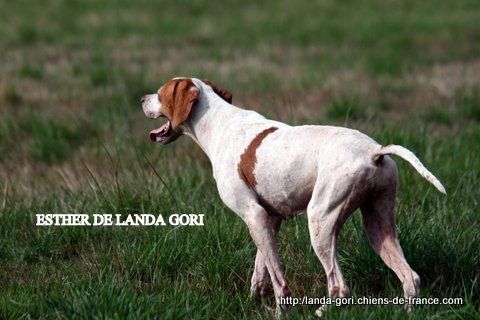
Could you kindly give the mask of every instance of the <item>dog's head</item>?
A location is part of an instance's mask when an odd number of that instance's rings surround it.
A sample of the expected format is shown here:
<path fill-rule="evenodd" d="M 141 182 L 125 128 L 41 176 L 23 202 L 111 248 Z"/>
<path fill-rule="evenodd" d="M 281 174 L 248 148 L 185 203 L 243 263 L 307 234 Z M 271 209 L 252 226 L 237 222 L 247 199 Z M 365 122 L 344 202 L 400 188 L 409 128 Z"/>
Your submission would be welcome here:
<path fill-rule="evenodd" d="M 197 84 L 190 78 L 174 78 L 166 83 L 158 90 L 156 94 L 150 94 L 146 95 L 141 98 L 142 107 L 144 112 L 147 117 L 154 119 L 161 117 L 167 118 L 167 122 L 159 128 L 151 131 L 149 135 L 150 140 L 164 144 L 170 143 L 178 138 L 183 133 L 183 129 L 182 125 L 187 121 L 192 110 L 199 99 L 201 92 L 201 86 Z M 230 104 L 232 101 L 232 95 L 227 91 L 214 85 L 209 80 L 203 80 L 204 83 L 212 87 L 213 91 Z"/>

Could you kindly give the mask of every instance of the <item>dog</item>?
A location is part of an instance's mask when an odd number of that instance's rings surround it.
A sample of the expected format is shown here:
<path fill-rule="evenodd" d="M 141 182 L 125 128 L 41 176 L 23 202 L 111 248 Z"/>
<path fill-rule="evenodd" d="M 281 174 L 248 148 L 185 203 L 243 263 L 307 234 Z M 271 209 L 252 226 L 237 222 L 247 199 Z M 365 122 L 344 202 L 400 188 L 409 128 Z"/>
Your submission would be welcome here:
<path fill-rule="evenodd" d="M 147 117 L 154 119 L 161 117 L 168 121 L 159 128 L 149 132 L 150 140 L 164 144 L 171 143 L 183 134 L 191 137 L 207 155 L 211 162 L 215 181 L 222 201 L 244 221 L 257 248 L 254 270 L 251 280 L 251 293 L 261 296 L 266 296 L 270 279 L 276 300 L 276 316 L 280 315 L 282 309 L 287 311 L 291 305 L 280 303 L 281 298 L 289 297 L 291 293 L 280 262 L 275 239 L 282 221 L 306 211 L 311 243 L 326 273 L 328 285 L 328 295 L 332 298 L 349 296 L 350 291 L 342 274 L 337 257 L 337 239 L 344 222 L 357 208 L 361 210 L 363 225 L 371 245 L 388 267 L 392 269 L 402 282 L 405 299 L 419 294 L 420 278 L 407 262 L 398 241 L 394 219 L 394 209 L 397 180 L 397 168 L 395 162 L 387 155 L 396 155 L 406 160 L 427 180 L 441 192 L 447 194 L 441 183 L 420 161 L 412 152 L 402 146 L 390 145 L 383 146 L 359 131 L 341 127 L 312 125 L 292 126 L 277 121 L 269 120 L 256 112 L 239 108 L 232 104 L 232 94 L 206 80 L 182 77 L 173 79 L 164 84 L 156 93 L 143 96 L 141 100 L 143 111 Z M 326 306 L 321 306 L 316 313 L 320 317 Z"/>

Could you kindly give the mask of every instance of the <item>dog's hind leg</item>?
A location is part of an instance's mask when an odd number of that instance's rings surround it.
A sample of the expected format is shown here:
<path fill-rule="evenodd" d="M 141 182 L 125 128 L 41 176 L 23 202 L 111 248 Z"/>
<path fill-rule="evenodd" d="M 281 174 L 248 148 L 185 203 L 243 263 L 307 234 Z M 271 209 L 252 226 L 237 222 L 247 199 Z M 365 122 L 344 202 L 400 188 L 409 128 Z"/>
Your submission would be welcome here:
<path fill-rule="evenodd" d="M 332 298 L 349 296 L 350 292 L 342 274 L 337 258 L 337 241 L 341 228 L 346 220 L 355 210 L 358 206 L 357 202 L 358 196 L 358 189 L 355 183 L 352 185 L 348 174 L 344 176 L 347 181 L 340 179 L 329 182 L 320 180 L 316 186 L 310 202 L 307 209 L 308 221 L 311 243 L 314 250 L 324 268 L 327 277 L 328 291 L 329 296 Z M 316 312 L 316 316 L 321 316 L 327 305 L 322 305 Z"/>
<path fill-rule="evenodd" d="M 337 257 L 337 240 L 340 229 L 343 224 L 340 220 L 342 213 L 338 207 L 337 210 L 334 210 L 317 214 L 308 212 L 308 221 L 312 246 L 316 254 L 323 266 L 327 277 L 328 291 L 329 296 L 333 298 L 349 296 L 350 292 L 342 274 Z"/>
<path fill-rule="evenodd" d="M 394 271 L 402 283 L 405 298 L 414 297 L 419 294 L 420 279 L 417 273 L 411 269 L 405 258 L 397 236 L 394 215 L 394 210 L 396 187 L 396 175 L 390 178 L 390 183 L 382 190 L 371 196 L 367 202 L 362 205 L 361 209 L 363 220 L 364 228 L 367 234 L 371 245 L 388 267 Z M 413 306 L 406 304 L 407 311 L 411 310 Z"/>

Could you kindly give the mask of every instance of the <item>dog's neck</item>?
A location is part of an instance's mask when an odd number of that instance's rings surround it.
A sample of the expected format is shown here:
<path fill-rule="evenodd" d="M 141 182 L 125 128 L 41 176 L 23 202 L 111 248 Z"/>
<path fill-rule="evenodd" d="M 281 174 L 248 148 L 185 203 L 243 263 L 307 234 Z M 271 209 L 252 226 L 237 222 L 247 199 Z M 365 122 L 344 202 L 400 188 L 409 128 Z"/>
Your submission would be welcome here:
<path fill-rule="evenodd" d="M 202 149 L 212 161 L 213 154 L 217 153 L 222 137 L 230 124 L 241 116 L 246 110 L 241 109 L 232 105 L 225 101 L 212 90 L 211 87 L 202 83 L 201 90 L 198 101 L 193 107 L 188 120 L 184 127 L 184 134 L 191 137 Z"/>

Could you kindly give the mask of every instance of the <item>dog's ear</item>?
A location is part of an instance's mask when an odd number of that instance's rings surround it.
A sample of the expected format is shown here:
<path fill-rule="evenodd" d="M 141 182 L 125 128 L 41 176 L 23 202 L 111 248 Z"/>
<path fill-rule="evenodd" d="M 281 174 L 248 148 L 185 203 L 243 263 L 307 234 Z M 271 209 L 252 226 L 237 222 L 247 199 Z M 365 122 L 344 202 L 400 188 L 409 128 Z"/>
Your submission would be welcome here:
<path fill-rule="evenodd" d="M 221 97 L 222 97 L 222 99 L 231 104 L 232 102 L 232 94 L 228 91 L 215 85 L 212 83 L 207 79 L 203 79 L 203 82 L 208 85 L 211 86 L 215 93 Z"/>
<path fill-rule="evenodd" d="M 173 110 L 172 123 L 172 128 L 174 129 L 182 123 L 187 120 L 188 117 L 194 104 L 197 102 L 199 94 L 199 90 L 193 83 L 190 79 L 180 82 L 177 89 L 175 102 Z"/>
<path fill-rule="evenodd" d="M 194 84 L 191 79 L 175 79 L 165 85 L 165 91 L 162 92 L 162 102 L 164 102 L 168 110 L 172 125 L 172 129 L 174 129 L 187 120 L 193 106 L 197 102 L 199 94 L 199 89 Z"/>

